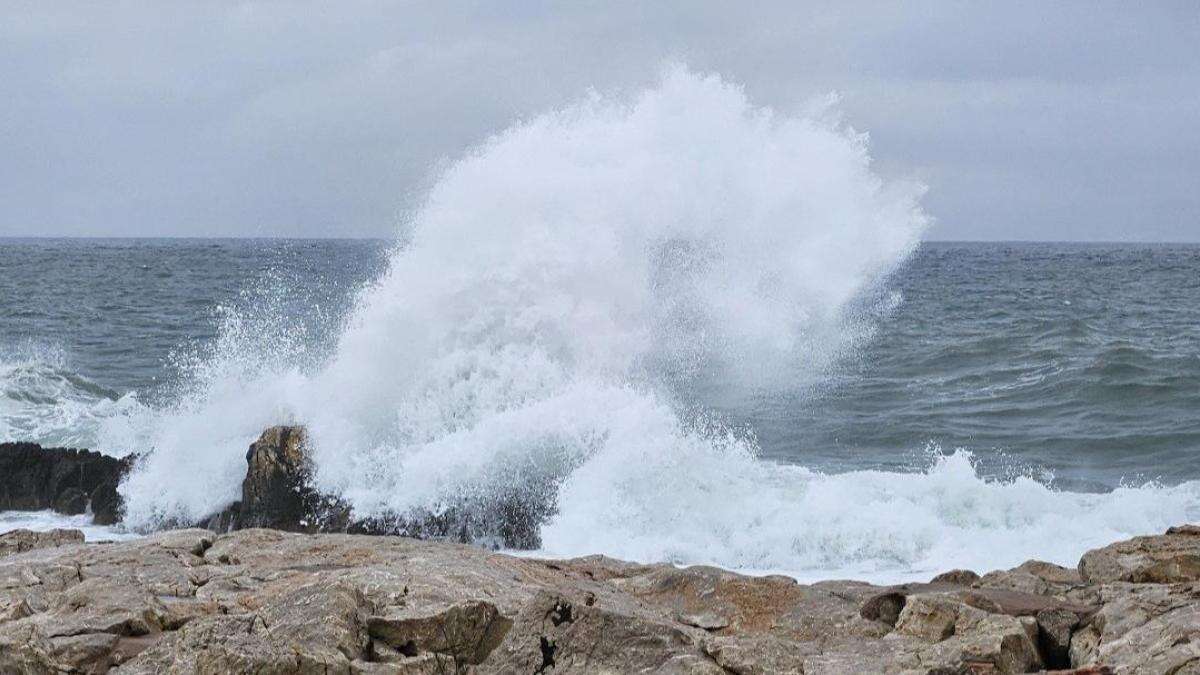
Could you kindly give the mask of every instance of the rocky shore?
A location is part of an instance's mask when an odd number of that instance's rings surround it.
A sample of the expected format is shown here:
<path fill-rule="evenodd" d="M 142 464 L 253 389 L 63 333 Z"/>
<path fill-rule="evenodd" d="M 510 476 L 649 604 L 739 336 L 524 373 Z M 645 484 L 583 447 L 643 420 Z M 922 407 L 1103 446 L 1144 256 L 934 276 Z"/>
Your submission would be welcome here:
<path fill-rule="evenodd" d="M 196 529 L 159 532 L 142 540 L 85 544 L 77 531 L 0 534 L 0 673 L 116 672 L 121 673 L 728 673 L 1015 673 L 1074 668 L 1076 673 L 1200 673 L 1200 527 L 1182 526 L 1162 535 L 1138 538 L 1086 553 L 1076 570 L 1035 561 L 982 576 L 959 569 L 926 582 L 885 588 L 849 580 L 802 585 L 787 577 L 748 577 L 713 568 L 631 564 L 598 556 L 571 560 L 529 560 L 456 543 L 364 535 L 288 533 L 254 528 L 225 534 Z"/>
<path fill-rule="evenodd" d="M 597 556 L 570 560 L 542 560 L 510 556 L 449 540 L 347 533 L 402 528 L 454 535 L 457 528 L 500 526 L 516 537 L 531 512 L 502 510 L 493 521 L 420 520 L 357 523 L 344 506 L 307 488 L 302 430 L 282 427 L 270 430 L 250 449 L 241 502 L 206 520 L 213 529 L 173 529 L 130 541 L 85 543 L 77 530 L 0 534 L 0 673 L 318 673 L 741 673 L 918 673 L 930 675 L 1039 672 L 1200 674 L 1200 526 L 1185 525 L 1088 552 L 1074 569 L 1037 561 L 985 574 L 953 569 L 926 582 L 885 587 L 854 581 L 830 581 L 806 585 L 782 576 L 750 577 L 714 568 L 635 564 Z M 26 472 L 4 498 L 41 509 L 54 489 L 87 491 L 94 512 L 98 487 L 90 452 L 80 468 L 78 451 L 50 451 L 46 460 L 71 470 Z M 21 448 L 21 463 L 2 466 L 28 466 L 31 450 Z M 73 470 L 85 477 L 64 483 Z"/>

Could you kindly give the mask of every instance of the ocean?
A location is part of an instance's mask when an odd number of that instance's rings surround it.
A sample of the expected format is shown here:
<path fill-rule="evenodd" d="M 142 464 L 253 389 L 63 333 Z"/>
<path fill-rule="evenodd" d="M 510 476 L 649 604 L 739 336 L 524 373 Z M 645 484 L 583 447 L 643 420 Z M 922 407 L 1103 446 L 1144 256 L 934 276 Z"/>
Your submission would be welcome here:
<path fill-rule="evenodd" d="M 539 556 L 602 554 L 633 560 L 712 564 L 748 572 L 783 572 L 800 578 L 923 579 L 950 568 L 994 569 L 1036 558 L 1073 566 L 1086 549 L 1200 517 L 1200 246 L 1159 244 L 958 243 L 922 241 L 930 220 L 919 205 L 923 188 L 873 174 L 862 137 L 834 123 L 782 118 L 752 108 L 735 87 L 681 72 L 630 106 L 592 102 L 520 124 L 446 169 L 394 240 L 0 239 L 0 438 L 144 456 L 122 488 L 127 504 L 126 526 L 88 536 L 130 536 L 170 522 L 196 520 L 237 498 L 248 444 L 269 424 L 302 423 L 309 427 L 317 488 L 343 497 L 361 516 L 494 507 L 498 498 L 529 500 L 546 512 Z M 0 514 L 0 528 L 75 523 L 46 514 Z"/>

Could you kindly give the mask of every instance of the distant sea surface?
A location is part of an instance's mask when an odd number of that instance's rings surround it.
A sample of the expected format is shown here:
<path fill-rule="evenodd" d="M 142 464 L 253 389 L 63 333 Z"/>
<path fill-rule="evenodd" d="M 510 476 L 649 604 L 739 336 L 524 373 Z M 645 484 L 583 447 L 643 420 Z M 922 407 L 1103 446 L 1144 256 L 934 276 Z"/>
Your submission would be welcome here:
<path fill-rule="evenodd" d="M 1200 245 L 985 243 L 925 243 L 888 284 L 903 300 L 881 319 L 871 338 L 843 358 L 820 382 L 797 396 L 747 399 L 743 408 L 724 406 L 726 414 L 755 428 L 764 458 L 826 470 L 903 469 L 928 450 L 968 449 L 990 470 L 1036 469 L 1071 489 L 1108 490 L 1125 482 L 1160 481 L 1169 484 L 1200 478 Z M 131 392 L 148 404 L 169 400 L 179 383 L 172 353 L 197 353 L 217 337 L 221 308 L 250 307 L 270 295 L 272 310 L 308 318 L 316 341 L 332 341 L 333 319 L 346 313 L 355 290 L 377 278 L 387 264 L 388 242 L 361 240 L 0 240 L 0 431 L 6 440 L 30 440 L 50 444 L 90 445 L 91 406 L 114 405 Z"/>

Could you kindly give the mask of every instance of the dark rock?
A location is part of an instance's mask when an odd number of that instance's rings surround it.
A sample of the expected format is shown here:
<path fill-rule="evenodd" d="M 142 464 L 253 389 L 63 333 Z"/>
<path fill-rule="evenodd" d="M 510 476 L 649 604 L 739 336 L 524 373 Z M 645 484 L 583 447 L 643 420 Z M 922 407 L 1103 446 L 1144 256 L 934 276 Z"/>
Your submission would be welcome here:
<path fill-rule="evenodd" d="M 242 484 L 242 499 L 208 518 L 203 524 L 210 529 L 221 532 L 260 527 L 306 533 L 347 531 L 349 523 L 350 509 L 338 500 L 322 495 L 311 487 L 312 466 L 305 447 L 306 435 L 304 427 L 276 426 L 268 429 L 250 447 L 247 453 L 247 472 Z"/>
<path fill-rule="evenodd" d="M 80 489 L 75 487 L 69 487 L 58 493 L 52 504 L 52 508 L 55 512 L 66 515 L 78 515 L 84 513 L 87 509 L 89 501 L 89 497 L 87 493 Z"/>
<path fill-rule="evenodd" d="M 860 614 L 864 619 L 881 621 L 894 627 L 906 602 L 906 596 L 903 592 L 889 591 L 871 597 L 860 607 Z"/>
<path fill-rule="evenodd" d="M 98 525 L 112 525 L 120 521 L 123 516 L 123 500 L 118 491 L 118 480 L 112 480 L 101 483 L 92 492 L 90 502 L 93 514 L 93 522 Z"/>
<path fill-rule="evenodd" d="M 1050 668 L 1067 668 L 1071 666 L 1069 650 L 1071 637 L 1075 628 L 1081 621 L 1076 613 L 1060 608 L 1040 610 L 1036 615 L 1039 632 L 1038 639 L 1038 646 L 1046 666 Z"/>
<path fill-rule="evenodd" d="M 531 493 L 515 492 L 465 498 L 436 512 L 425 510 L 355 519 L 349 506 L 336 496 L 322 494 L 312 487 L 312 463 L 307 453 L 305 428 L 295 426 L 278 426 L 267 429 L 247 451 L 247 473 L 242 485 L 242 498 L 198 524 L 218 532 L 263 527 L 303 533 L 345 533 L 379 535 L 401 535 L 424 539 L 439 539 L 525 550 L 540 547 L 540 525 L 551 512 L 552 485 Z"/>
<path fill-rule="evenodd" d="M 116 519 L 107 522 L 120 508 L 120 498 L 115 488 L 134 462 L 135 457 L 116 458 L 85 450 L 58 448 L 47 448 L 31 443 L 0 443 L 0 510 L 34 510 L 51 509 L 71 515 L 85 512 L 90 500 L 103 485 L 111 486 L 104 494 L 103 515 L 96 523 L 109 524 Z"/>

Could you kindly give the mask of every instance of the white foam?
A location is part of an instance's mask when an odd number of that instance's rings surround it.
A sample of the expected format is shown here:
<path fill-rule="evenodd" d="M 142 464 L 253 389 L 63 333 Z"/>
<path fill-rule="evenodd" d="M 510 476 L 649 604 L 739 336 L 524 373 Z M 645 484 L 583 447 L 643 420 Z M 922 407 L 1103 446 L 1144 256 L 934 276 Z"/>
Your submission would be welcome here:
<path fill-rule="evenodd" d="M 91 447 L 98 444 L 99 429 L 106 424 L 116 427 L 121 419 L 141 408 L 135 394 L 120 395 L 74 372 L 60 349 L 27 346 L 18 348 L 5 344 L 0 351 L 0 440 L 36 442 L 48 446 Z"/>
<path fill-rule="evenodd" d="M 116 541 L 137 538 L 142 535 L 123 529 L 125 528 L 92 525 L 92 514 L 83 514 L 75 516 L 66 516 L 48 510 L 27 512 L 9 511 L 0 511 L 0 534 L 19 529 L 25 529 L 35 531 L 47 531 L 55 529 L 78 529 L 83 533 L 86 541 Z"/>

